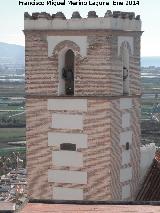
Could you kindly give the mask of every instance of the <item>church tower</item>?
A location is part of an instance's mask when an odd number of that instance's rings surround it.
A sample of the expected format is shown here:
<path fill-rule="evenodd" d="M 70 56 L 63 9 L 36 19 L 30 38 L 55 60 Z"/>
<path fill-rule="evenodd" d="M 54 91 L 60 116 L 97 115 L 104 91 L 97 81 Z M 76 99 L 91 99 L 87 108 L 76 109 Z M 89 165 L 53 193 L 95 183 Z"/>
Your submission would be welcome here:
<path fill-rule="evenodd" d="M 78 12 L 73 13 L 71 19 L 67 19 L 61 12 L 51 15 L 47 13 L 35 13 L 31 15 L 25 13 L 24 22 L 26 65 L 26 108 L 27 130 L 26 134 L 27 142 L 28 195 L 30 199 L 69 200 L 133 200 L 136 196 L 139 184 L 140 168 L 140 100 L 141 93 L 140 82 L 140 52 L 141 22 L 140 17 L 131 12 L 107 11 L 104 17 L 98 17 L 94 11 L 90 11 L 87 18 L 82 18 Z"/>

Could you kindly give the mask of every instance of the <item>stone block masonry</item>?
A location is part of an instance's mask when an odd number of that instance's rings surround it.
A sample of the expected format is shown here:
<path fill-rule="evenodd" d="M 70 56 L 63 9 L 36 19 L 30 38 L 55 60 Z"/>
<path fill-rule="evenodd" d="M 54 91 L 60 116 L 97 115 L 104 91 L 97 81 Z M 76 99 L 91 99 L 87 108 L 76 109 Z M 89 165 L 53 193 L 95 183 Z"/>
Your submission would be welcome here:
<path fill-rule="evenodd" d="M 122 111 L 119 106 L 122 99 L 109 100 L 106 98 L 101 98 L 97 100 L 95 98 L 86 98 L 80 99 L 87 104 L 87 108 L 86 112 L 83 112 L 83 130 L 82 131 L 71 128 L 60 128 L 58 129 L 52 128 L 52 112 L 60 114 L 60 112 L 66 115 L 74 114 L 74 115 L 82 113 L 82 111 L 76 109 L 72 111 L 69 110 L 63 111 L 55 109 L 49 110 L 47 109 L 48 103 L 57 101 L 60 99 L 38 99 L 28 98 L 26 105 L 27 107 L 27 162 L 29 189 L 29 197 L 36 199 L 55 199 L 59 194 L 54 196 L 54 191 L 57 187 L 63 190 L 64 187 L 64 198 L 67 192 L 66 188 L 84 191 L 83 192 L 83 200 L 111 200 L 122 199 L 121 194 L 127 184 L 131 192 L 128 198 L 133 199 L 137 190 L 139 169 L 139 161 L 140 155 L 137 142 L 139 141 L 139 126 L 135 125 L 131 126 L 132 135 L 131 148 L 129 151 L 129 160 L 122 161 L 125 148 L 125 143 L 121 145 L 120 133 L 122 129 L 121 117 Z M 76 151 L 64 151 L 60 150 L 60 144 L 70 142 L 76 145 Z M 136 104 L 131 110 L 131 119 L 137 118 L 134 111 L 138 114 L 138 105 Z M 72 172 L 76 175 L 75 171 L 79 172 L 77 178 L 69 173 L 69 182 L 66 182 L 66 178 L 67 172 Z M 45 190 L 41 191 L 41 186 L 45 186 Z M 133 171 L 129 174 L 127 169 L 128 168 Z M 133 101 L 138 103 L 138 99 L 133 99 Z M 66 175 L 59 173 L 62 172 L 66 171 Z M 73 103 L 77 100 L 73 97 Z M 54 178 L 52 179 L 52 173 L 54 174 Z M 84 183 L 84 173 L 86 180 Z M 68 107 L 65 103 L 64 106 Z"/>

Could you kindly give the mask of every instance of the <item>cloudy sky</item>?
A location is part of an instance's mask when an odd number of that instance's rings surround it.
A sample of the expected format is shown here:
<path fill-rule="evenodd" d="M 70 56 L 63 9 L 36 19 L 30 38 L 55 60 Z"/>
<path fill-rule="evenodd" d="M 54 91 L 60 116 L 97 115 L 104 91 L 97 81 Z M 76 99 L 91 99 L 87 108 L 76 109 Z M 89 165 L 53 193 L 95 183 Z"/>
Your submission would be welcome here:
<path fill-rule="evenodd" d="M 91 10 L 95 10 L 99 16 L 103 16 L 107 10 L 114 10 L 135 12 L 137 14 L 141 15 L 142 23 L 142 29 L 144 32 L 142 36 L 142 56 L 160 56 L 160 0 L 139 0 L 140 5 L 133 6 L 113 6 L 112 0 L 104 0 L 110 2 L 110 6 L 69 6 L 68 0 L 66 0 L 66 6 L 19 6 L 19 0 L 1 0 L 0 11 L 0 42 L 4 42 L 16 44 L 24 45 L 24 36 L 22 31 L 23 29 L 23 15 L 26 10 L 30 13 L 35 12 L 48 12 L 52 14 L 61 11 L 69 18 L 70 18 L 73 11 L 79 11 L 82 17 L 87 17 L 87 13 Z M 21 2 L 29 1 L 33 0 L 21 0 Z M 126 0 L 121 0 L 125 4 Z M 46 2 L 48 0 L 42 0 L 42 1 Z M 37 0 L 37 2 L 41 0 Z M 101 0 L 94 0 L 99 1 Z"/>

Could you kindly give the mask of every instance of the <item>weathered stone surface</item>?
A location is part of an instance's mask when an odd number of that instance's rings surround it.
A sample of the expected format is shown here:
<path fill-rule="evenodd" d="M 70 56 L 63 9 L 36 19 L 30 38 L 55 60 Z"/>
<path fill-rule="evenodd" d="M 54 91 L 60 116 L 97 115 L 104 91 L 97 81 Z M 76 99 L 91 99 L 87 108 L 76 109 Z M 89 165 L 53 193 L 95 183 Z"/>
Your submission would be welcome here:
<path fill-rule="evenodd" d="M 72 19 L 75 18 L 81 18 L 80 13 L 78 11 L 74 11 L 76 12 L 73 12 L 71 19 L 72 17 Z"/>
<path fill-rule="evenodd" d="M 95 11 L 89 11 L 88 14 L 88 18 L 97 18 L 98 16 Z"/>
<path fill-rule="evenodd" d="M 137 15 L 135 19 L 138 20 L 140 20 L 140 15 Z"/>
<path fill-rule="evenodd" d="M 50 20 L 51 19 L 57 18 L 62 19 L 66 19 L 65 15 L 61 12 L 57 12 L 56 14 L 49 15 L 51 14 L 44 12 L 40 12 L 42 13 L 36 12 L 32 13 L 32 15 L 31 15 L 27 12 L 25 12 L 24 15 L 25 19 L 29 19 L 33 20 L 31 19 L 45 18 Z M 125 12 L 117 11 L 113 11 L 113 14 L 111 10 L 107 10 L 107 11 L 104 16 L 105 18 L 109 17 L 118 18 L 124 18 L 122 19 L 126 18 L 127 20 L 127 18 L 131 20 L 134 18 L 135 18 L 136 20 L 140 20 L 140 16 L 138 15 L 137 14 L 136 18 L 135 17 L 135 13 L 133 12 Z M 89 11 L 88 14 L 88 18 L 98 18 L 98 16 L 95 11 Z M 71 19 L 78 18 L 82 18 L 79 12 L 78 11 L 74 11 L 76 12 L 73 12 Z"/>
<path fill-rule="evenodd" d="M 38 17 L 40 13 L 38 12 L 34 12 L 36 13 L 32 13 L 32 18 L 34 19 L 38 19 Z"/>
<path fill-rule="evenodd" d="M 31 19 L 33 17 L 27 12 L 25 12 L 24 15 L 24 19 Z"/>
<path fill-rule="evenodd" d="M 38 18 L 41 18 L 52 19 L 51 15 L 50 14 L 45 12 L 41 12 L 38 16 Z"/>
<path fill-rule="evenodd" d="M 129 12 L 128 15 L 129 19 L 131 20 L 135 18 L 135 13 L 133 12 Z"/>
<path fill-rule="evenodd" d="M 107 12 L 106 12 L 104 17 L 112 17 L 112 13 L 111 10 L 107 10 Z"/>
<path fill-rule="evenodd" d="M 113 17 L 116 18 L 120 17 L 121 13 L 121 11 L 113 11 Z"/>
<path fill-rule="evenodd" d="M 61 12 L 57 12 L 54 17 L 54 18 L 61 19 L 66 19 L 65 15 Z"/>

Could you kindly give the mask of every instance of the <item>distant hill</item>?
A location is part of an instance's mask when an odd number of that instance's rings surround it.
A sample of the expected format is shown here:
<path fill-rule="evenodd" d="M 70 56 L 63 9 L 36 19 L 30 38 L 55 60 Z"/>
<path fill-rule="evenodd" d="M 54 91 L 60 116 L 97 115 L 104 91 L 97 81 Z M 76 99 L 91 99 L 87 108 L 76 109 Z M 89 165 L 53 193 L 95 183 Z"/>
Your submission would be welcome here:
<path fill-rule="evenodd" d="M 13 64 L 24 64 L 25 48 L 25 47 L 19 45 L 11 44 L 0 42 L 0 59 L 3 59 L 1 60 L 8 58 L 9 62 L 12 61 Z"/>

